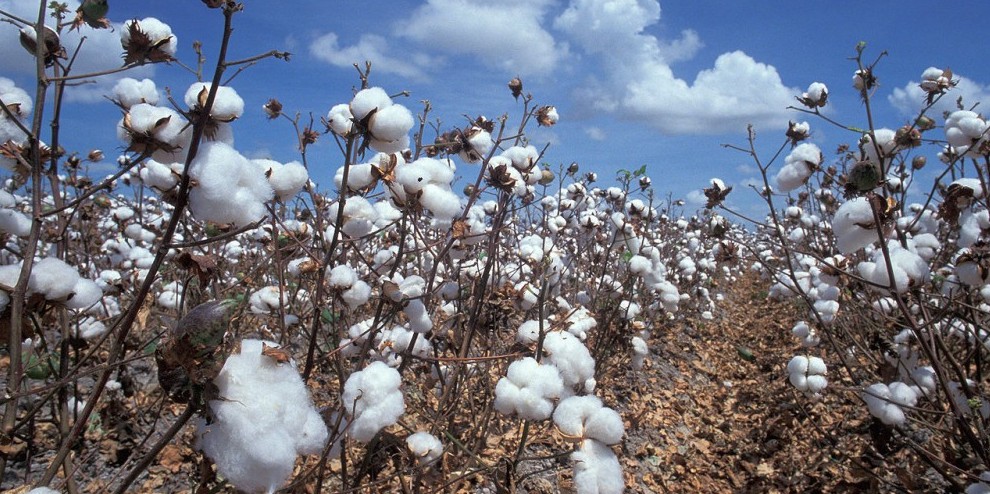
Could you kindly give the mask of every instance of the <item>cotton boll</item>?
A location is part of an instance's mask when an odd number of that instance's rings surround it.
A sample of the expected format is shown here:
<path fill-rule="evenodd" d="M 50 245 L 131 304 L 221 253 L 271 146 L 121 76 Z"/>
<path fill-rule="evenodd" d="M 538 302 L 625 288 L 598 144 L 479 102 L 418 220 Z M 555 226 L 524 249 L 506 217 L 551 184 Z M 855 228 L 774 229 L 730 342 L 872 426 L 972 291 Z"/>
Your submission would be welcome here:
<path fill-rule="evenodd" d="M 28 284 L 28 292 L 42 295 L 49 300 L 64 300 L 72 293 L 80 279 L 79 273 L 73 268 L 60 259 L 53 257 L 46 257 L 35 263 Z"/>
<path fill-rule="evenodd" d="M 444 221 L 451 221 L 462 213 L 462 208 L 460 199 L 455 193 L 444 187 L 432 184 L 427 184 L 422 191 L 422 195 L 419 200 L 421 205 L 427 209 L 438 219 Z"/>
<path fill-rule="evenodd" d="M 351 287 L 354 283 L 358 281 L 358 277 L 356 271 L 348 265 L 339 265 L 330 270 L 327 276 L 327 281 L 331 287 L 340 288 L 346 288 Z"/>
<path fill-rule="evenodd" d="M 408 448 L 417 462 L 417 464 L 424 465 L 429 465 L 437 461 L 443 455 L 443 445 L 436 437 L 429 433 L 424 431 L 419 431 L 407 437 L 406 442 Z"/>
<path fill-rule="evenodd" d="M 827 380 L 825 377 L 827 370 L 825 363 L 820 357 L 799 355 L 792 358 L 789 362 L 787 366 L 788 377 L 791 384 L 800 391 L 809 395 L 813 395 L 817 394 L 827 386 Z"/>
<path fill-rule="evenodd" d="M 867 159 L 872 163 L 879 164 L 884 160 L 888 158 L 897 146 L 895 139 L 896 133 L 894 130 L 887 128 L 875 129 L 873 134 L 876 138 L 876 144 L 870 134 L 864 134 L 861 141 L 861 147 Z"/>
<path fill-rule="evenodd" d="M 211 110 L 210 116 L 222 122 L 228 122 L 238 118 L 243 114 L 244 106 L 244 101 L 233 88 L 226 86 L 220 86 L 217 90 Z M 195 82 L 187 90 L 184 97 L 185 104 L 191 109 L 202 109 L 212 85 L 210 82 Z"/>
<path fill-rule="evenodd" d="M 393 104 L 380 109 L 372 116 L 369 125 L 369 130 L 374 138 L 383 141 L 396 141 L 406 136 L 414 124 L 414 119 L 412 114 L 405 106 L 397 104 Z"/>
<path fill-rule="evenodd" d="M 371 87 L 362 90 L 356 93 L 349 106 L 352 115 L 355 120 L 360 121 L 364 120 L 372 111 L 380 111 L 392 105 L 392 101 L 389 95 L 380 87 Z"/>
<path fill-rule="evenodd" d="M 633 354 L 632 361 L 632 365 L 633 369 L 638 370 L 642 369 L 645 362 L 645 360 L 649 353 L 649 349 L 645 340 L 638 336 L 634 336 L 631 341 Z"/>
<path fill-rule="evenodd" d="M 168 25 L 155 18 L 148 17 L 141 20 L 133 19 L 125 22 L 120 33 L 121 44 L 130 59 L 131 49 L 143 56 L 134 58 L 136 63 L 155 62 L 168 60 L 174 57 L 178 46 L 177 38 Z M 144 50 L 135 47 L 155 48 L 152 50 Z M 144 36 L 132 36 L 132 34 L 143 34 Z"/>
<path fill-rule="evenodd" d="M 527 320 L 521 324 L 517 330 L 516 341 L 522 344 L 527 345 L 535 344 L 538 341 L 540 332 L 540 322 L 536 320 Z"/>
<path fill-rule="evenodd" d="M 585 387 L 586 382 L 594 378 L 595 362 L 586 346 L 576 337 L 567 332 L 553 331 L 546 334 L 542 347 L 547 354 L 547 360 L 557 368 L 565 386 L 569 389 L 578 388 L 586 392 L 591 392 L 595 389 Z"/>
<path fill-rule="evenodd" d="M 361 442 L 367 443 L 382 429 L 395 423 L 405 410 L 402 393 L 399 389 L 401 377 L 397 371 L 383 363 L 377 361 L 370 364 L 362 370 L 352 373 L 345 383 L 341 400 L 347 414 L 352 418 L 347 434 Z"/>
<path fill-rule="evenodd" d="M 263 345 L 278 346 L 256 340 L 243 340 L 239 354 L 230 356 L 214 382 L 222 399 L 209 401 L 213 417 L 212 423 L 201 422 L 198 431 L 198 447 L 216 463 L 218 473 L 240 490 L 250 492 L 271 492 L 280 487 L 291 473 L 298 454 L 312 454 L 320 452 L 328 436 L 327 428 L 312 402 L 294 363 L 280 363 L 273 358 L 262 354 Z"/>
<path fill-rule="evenodd" d="M 832 228 L 836 236 L 836 247 L 842 254 L 850 254 L 879 240 L 875 228 L 875 224 L 873 212 L 868 200 L 864 197 L 857 197 L 842 204 L 836 213 L 833 221 Z"/>
<path fill-rule="evenodd" d="M 810 176 L 812 172 L 819 167 L 823 159 L 821 151 L 815 144 L 807 143 L 802 143 L 795 147 L 785 159 L 785 165 L 777 175 L 777 179 L 778 185 L 783 192 L 788 192 L 804 184 Z"/>
<path fill-rule="evenodd" d="M 620 463 L 612 450 L 600 442 L 592 439 L 583 440 L 580 448 L 570 456 L 574 466 L 574 484 L 576 488 L 577 494 L 620 494 L 625 491 L 625 482 Z"/>
<path fill-rule="evenodd" d="M 113 95 L 112 99 L 126 110 L 137 104 L 146 103 L 152 105 L 157 105 L 159 101 L 159 96 L 157 88 L 153 80 L 146 78 L 140 81 L 126 76 L 117 82 L 112 91 Z"/>
<path fill-rule="evenodd" d="M 494 407 L 499 412 L 508 415 L 516 414 L 521 418 L 529 420 L 544 420 L 550 417 L 553 407 L 553 400 L 560 397 L 564 386 L 557 368 L 553 365 L 541 364 L 531 357 L 527 357 L 510 364 L 506 377 L 500 379 L 496 385 Z"/>
<path fill-rule="evenodd" d="M 107 330 L 106 326 L 98 320 L 92 317 L 84 317 L 78 321 L 75 333 L 77 337 L 85 340 L 89 340 L 97 338 L 105 333 Z"/>
<path fill-rule="evenodd" d="M 250 312 L 257 314 L 268 314 L 274 312 L 288 304 L 288 293 L 282 292 L 278 286 L 266 286 L 252 293 L 249 298 Z"/>
<path fill-rule="evenodd" d="M 884 424 L 898 426 L 904 423 L 906 419 L 904 411 L 900 405 L 915 406 L 917 399 L 917 395 L 913 388 L 903 382 L 895 382 L 888 385 L 881 383 L 874 384 L 865 389 L 863 397 L 872 415 L 881 420 Z"/>
<path fill-rule="evenodd" d="M 70 309 L 85 309 L 100 301 L 103 296 L 103 292 L 97 284 L 97 283 L 89 279 L 79 278 L 74 285 L 72 297 L 65 302 L 65 306 Z"/>
<path fill-rule="evenodd" d="M 570 438 L 593 439 L 606 444 L 616 444 L 620 442 L 625 431 L 621 416 L 614 410 L 603 406 L 601 400 L 594 396 L 574 396 L 563 399 L 556 408 L 553 414 L 553 420 L 559 431 Z"/>
<path fill-rule="evenodd" d="M 37 487 L 32 489 L 28 490 L 26 494 L 61 494 L 60 492 L 54 489 L 46 487 Z"/>
<path fill-rule="evenodd" d="M 425 305 L 421 299 L 409 300 L 402 312 L 408 317 L 410 329 L 414 332 L 419 333 L 428 333 L 433 327 L 432 319 L 426 309 Z"/>
<path fill-rule="evenodd" d="M 893 286 L 891 287 L 891 275 L 888 271 L 887 265 L 882 251 L 878 249 L 874 253 L 870 261 L 859 263 L 857 269 L 863 278 L 884 288 L 890 287 L 897 293 L 906 293 L 910 288 L 918 286 L 928 281 L 930 273 L 929 266 L 918 254 L 902 247 L 895 240 L 888 243 L 888 249 L 890 256 L 890 263 L 893 270 Z"/>
<path fill-rule="evenodd" d="M 332 107 L 329 111 L 327 117 L 328 126 L 333 133 L 339 136 L 348 137 L 353 129 L 353 115 L 348 104 L 339 104 Z"/>
<path fill-rule="evenodd" d="M 262 172 L 247 159 L 227 144 L 220 142 L 204 142 L 190 168 L 190 177 L 198 184 L 191 189 L 189 196 L 190 211 L 199 219 L 223 224 L 232 223 L 236 226 L 244 226 L 259 220 L 268 214 L 264 203 L 272 199 L 274 191 Z"/>
<path fill-rule="evenodd" d="M 19 237 L 29 237 L 32 225 L 32 220 L 22 213 L 13 209 L 4 208 L 0 210 L 0 230 Z"/>
<path fill-rule="evenodd" d="M 370 285 L 364 281 L 358 280 L 348 289 L 342 292 L 340 295 L 349 308 L 353 310 L 366 303 L 369 299 L 372 291 Z"/>
<path fill-rule="evenodd" d="M 290 199 L 301 191 L 309 179 L 308 170 L 300 163 L 295 161 L 284 164 L 271 160 L 258 159 L 251 161 L 259 166 L 274 190 L 276 196 L 283 201 Z"/>

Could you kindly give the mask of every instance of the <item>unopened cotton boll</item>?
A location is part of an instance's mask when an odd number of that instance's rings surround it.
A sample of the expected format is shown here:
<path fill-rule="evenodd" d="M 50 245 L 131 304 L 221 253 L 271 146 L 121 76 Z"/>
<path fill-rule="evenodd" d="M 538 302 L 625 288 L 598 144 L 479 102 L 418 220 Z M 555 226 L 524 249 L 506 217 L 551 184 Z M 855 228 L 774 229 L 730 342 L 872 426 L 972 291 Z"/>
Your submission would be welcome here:
<path fill-rule="evenodd" d="M 291 474 L 298 454 L 320 454 L 328 437 L 327 427 L 313 405 L 308 392 L 293 362 L 283 363 L 263 354 L 263 346 L 278 347 L 273 343 L 264 343 L 258 340 L 243 340 L 239 354 L 231 355 L 214 381 L 221 399 L 209 401 L 213 419 L 210 424 L 201 421 L 198 430 L 198 447 L 216 464 L 218 473 L 242 492 L 272 492 L 280 487 Z"/>
<path fill-rule="evenodd" d="M 352 419 L 347 432 L 349 436 L 361 442 L 367 443 L 382 429 L 396 423 L 405 410 L 404 400 L 400 390 L 401 378 L 399 372 L 382 362 L 377 361 L 370 364 L 362 370 L 355 372 L 347 378 L 341 398 L 345 410 Z"/>
<path fill-rule="evenodd" d="M 586 396 L 574 396 L 563 399 L 556 408 L 553 414 L 553 421 L 562 434 L 574 439 L 593 439 L 606 444 L 616 444 L 620 442 L 625 431 L 621 416 L 614 410 L 603 405 L 600 399 L 591 395 Z"/>

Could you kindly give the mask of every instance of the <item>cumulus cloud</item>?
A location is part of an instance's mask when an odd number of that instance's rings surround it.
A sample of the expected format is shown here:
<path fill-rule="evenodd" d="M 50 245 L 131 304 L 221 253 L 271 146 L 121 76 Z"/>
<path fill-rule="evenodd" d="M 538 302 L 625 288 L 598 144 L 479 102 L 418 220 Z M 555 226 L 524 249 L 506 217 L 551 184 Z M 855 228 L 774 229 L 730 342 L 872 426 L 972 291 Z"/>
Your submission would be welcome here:
<path fill-rule="evenodd" d="M 685 202 L 689 209 L 694 208 L 699 208 L 707 203 L 707 198 L 704 193 L 702 189 L 695 189 L 688 192 L 685 198 Z"/>
<path fill-rule="evenodd" d="M 990 102 L 990 85 L 986 85 L 957 74 L 953 77 L 959 81 L 956 87 L 948 91 L 934 106 L 927 114 L 937 119 L 946 111 L 951 112 L 957 110 L 956 102 L 961 96 L 964 107 L 968 109 L 977 103 L 982 103 L 978 109 Z M 894 89 L 888 100 L 898 111 L 906 116 L 915 116 L 926 104 L 927 95 L 920 87 L 918 81 L 911 81 L 903 87 Z"/>
<path fill-rule="evenodd" d="M 79 54 L 72 68 L 72 76 L 109 70 L 123 65 L 120 37 L 123 23 L 115 23 L 113 32 L 107 29 L 94 29 L 84 26 L 79 30 L 62 33 L 61 42 L 71 56 L 83 36 L 87 38 L 80 48 Z M 151 64 L 129 70 L 123 73 L 94 78 L 83 84 L 75 85 L 66 89 L 66 100 L 74 102 L 105 102 L 104 96 L 112 93 L 112 88 L 120 78 L 131 77 L 139 79 L 153 77 L 154 68 Z M 17 41 L 20 27 L 5 22 L 0 24 L 0 36 L 5 42 L 0 44 L 0 60 L 4 60 L 4 71 L 8 74 L 34 75 L 36 70 L 35 60 Z M 4 10 L 27 20 L 37 19 L 38 3 L 13 0 L 0 0 L 0 9 Z M 67 2 L 72 16 L 79 5 L 79 1 L 74 0 Z M 45 19 L 49 25 L 53 25 L 54 20 L 50 16 Z"/>
<path fill-rule="evenodd" d="M 576 95 L 576 99 L 602 111 L 614 112 L 625 118 L 644 122 L 668 134 L 708 134 L 744 131 L 747 124 L 782 127 L 788 122 L 786 108 L 800 91 L 785 86 L 774 67 L 757 61 L 740 51 L 726 53 L 716 58 L 713 68 L 701 71 L 691 83 L 674 74 L 670 64 L 694 57 L 702 43 L 696 33 L 689 30 L 683 32 L 679 40 L 665 41 L 646 33 L 646 28 L 660 21 L 661 8 L 656 0 L 574 0 L 554 22 L 554 27 L 564 33 L 585 52 L 600 57 L 607 75 L 605 80 L 591 79 Z"/>
<path fill-rule="evenodd" d="M 605 130 L 599 127 L 595 126 L 589 126 L 584 129 L 585 135 L 590 139 L 596 141 L 604 141 L 607 136 Z"/>
<path fill-rule="evenodd" d="M 309 51 L 314 57 L 338 67 L 349 68 L 356 63 L 362 66 L 365 61 L 371 61 L 373 72 L 393 74 L 416 80 L 427 80 L 427 75 L 414 61 L 418 61 L 424 66 L 422 56 L 414 56 L 412 64 L 408 59 L 400 58 L 390 55 L 388 42 L 384 37 L 374 34 L 363 34 L 355 45 L 341 47 L 336 33 L 330 32 L 319 37 L 310 44 Z"/>
<path fill-rule="evenodd" d="M 567 45 L 557 43 L 551 34 L 543 28 L 542 22 L 548 8 L 553 4 L 553 0 L 505 0 L 498 2 L 479 0 L 428 0 L 425 4 L 416 9 L 410 17 L 398 27 L 397 34 L 426 48 L 445 54 L 474 56 L 487 66 L 504 71 L 506 75 L 537 76 L 549 74 L 567 54 Z"/>

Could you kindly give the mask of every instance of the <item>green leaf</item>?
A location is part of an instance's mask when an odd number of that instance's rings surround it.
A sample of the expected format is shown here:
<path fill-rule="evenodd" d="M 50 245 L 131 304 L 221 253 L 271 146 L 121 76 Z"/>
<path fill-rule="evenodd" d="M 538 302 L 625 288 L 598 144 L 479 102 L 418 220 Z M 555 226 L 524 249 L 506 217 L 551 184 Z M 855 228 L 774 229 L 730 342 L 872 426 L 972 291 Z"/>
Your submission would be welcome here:
<path fill-rule="evenodd" d="M 339 318 L 339 313 L 334 312 L 329 309 L 330 308 L 326 308 L 321 311 L 320 319 L 325 324 L 330 324 L 336 322 Z"/>

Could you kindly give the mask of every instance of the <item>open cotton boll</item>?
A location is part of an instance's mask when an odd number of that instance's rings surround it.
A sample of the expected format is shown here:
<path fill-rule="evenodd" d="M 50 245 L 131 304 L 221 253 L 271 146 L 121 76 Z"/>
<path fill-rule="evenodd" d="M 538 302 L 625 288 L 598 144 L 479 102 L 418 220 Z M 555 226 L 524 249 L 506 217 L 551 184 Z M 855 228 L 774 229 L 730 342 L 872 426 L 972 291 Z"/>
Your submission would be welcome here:
<path fill-rule="evenodd" d="M 836 237 L 836 248 L 843 254 L 849 254 L 867 246 L 878 240 L 872 208 L 868 200 L 864 197 L 857 197 L 842 204 L 837 211 L 833 220 L 832 227 Z"/>
<path fill-rule="evenodd" d="M 527 345 L 535 344 L 539 340 L 540 326 L 540 322 L 536 320 L 527 320 L 521 324 L 517 330 L 516 341 L 522 344 Z M 549 322 L 544 320 L 544 327 L 549 327 Z"/>
<path fill-rule="evenodd" d="M 118 81 L 115 85 L 112 91 L 113 95 L 112 99 L 126 110 L 137 104 L 144 103 L 152 105 L 157 105 L 159 101 L 159 94 L 156 86 L 153 80 L 146 78 L 139 81 L 133 78 L 125 77 Z"/>
<path fill-rule="evenodd" d="M 533 144 L 525 146 L 512 146 L 501 153 L 501 156 L 510 160 L 514 168 L 521 171 L 529 170 L 535 166 L 539 157 L 539 153 Z"/>
<path fill-rule="evenodd" d="M 139 171 L 139 179 L 146 185 L 162 191 L 167 191 L 173 189 L 178 183 L 181 172 L 180 164 L 175 163 L 168 165 L 149 159 L 143 165 Z"/>
<path fill-rule="evenodd" d="M 32 489 L 28 490 L 26 494 L 61 494 L 60 492 L 54 489 L 46 487 L 37 487 Z"/>
<path fill-rule="evenodd" d="M 432 213 L 435 218 L 442 221 L 451 221 L 462 213 L 462 209 L 460 197 L 444 186 L 432 184 L 427 184 L 422 190 L 422 195 L 419 199 L 420 204 Z"/>
<path fill-rule="evenodd" d="M 171 27 L 156 18 L 151 17 L 147 17 L 141 20 L 137 19 L 126 21 L 120 33 L 121 43 L 126 52 L 131 44 L 145 41 L 149 47 L 154 46 L 157 51 L 174 58 L 178 44 L 177 38 L 172 32 Z M 137 33 L 143 33 L 147 39 L 146 40 L 132 39 L 132 32 Z M 153 58 L 152 61 L 158 61 Z"/>
<path fill-rule="evenodd" d="M 412 114 L 405 106 L 398 104 L 393 104 L 378 110 L 371 118 L 369 124 L 369 130 L 374 138 L 383 141 L 396 141 L 406 136 L 414 124 L 414 119 Z"/>
<path fill-rule="evenodd" d="M 554 365 L 541 364 L 531 357 L 527 357 L 510 364 L 506 377 L 501 378 L 496 385 L 494 406 L 497 411 L 506 415 L 516 414 L 521 418 L 529 420 L 544 420 L 550 417 L 553 410 L 553 401 L 561 396 L 563 385 L 559 371 Z"/>
<path fill-rule="evenodd" d="M 210 116 L 218 120 L 229 122 L 242 116 L 244 108 L 244 101 L 232 87 L 226 86 L 218 86 L 210 114 Z M 185 104 L 191 109 L 201 109 L 206 102 L 208 94 L 212 86 L 212 82 L 195 82 L 187 90 L 184 97 Z"/>
<path fill-rule="evenodd" d="M 266 314 L 277 311 L 279 307 L 288 304 L 289 294 L 281 291 L 278 286 L 265 286 L 251 294 L 249 298 L 250 312 L 257 314 Z"/>
<path fill-rule="evenodd" d="M 327 116 L 327 122 L 330 129 L 333 133 L 339 136 L 345 137 L 349 136 L 353 129 L 353 115 L 348 104 L 337 104 L 330 109 Z"/>
<path fill-rule="evenodd" d="M 32 220 L 22 213 L 13 209 L 4 208 L 0 210 L 0 230 L 19 237 L 29 237 L 32 225 Z"/>
<path fill-rule="evenodd" d="M 871 414 L 887 425 L 901 426 L 907 418 L 901 406 L 915 406 L 917 401 L 917 393 L 912 387 L 902 382 L 894 382 L 889 385 L 877 383 L 866 388 L 863 398 L 867 405 Z"/>
<path fill-rule="evenodd" d="M 87 316 L 79 320 L 75 329 L 75 335 L 79 338 L 86 340 L 94 339 L 104 334 L 107 330 L 106 326 L 98 320 L 92 317 Z"/>
<path fill-rule="evenodd" d="M 429 433 L 424 431 L 419 431 L 407 437 L 406 442 L 408 448 L 416 459 L 418 465 L 429 465 L 437 461 L 443 455 L 443 445 L 436 437 Z"/>
<path fill-rule="evenodd" d="M 979 475 L 979 481 L 973 483 L 968 486 L 964 492 L 964 494 L 990 494 L 990 471 L 985 471 Z"/>
<path fill-rule="evenodd" d="M 331 287 L 340 288 L 347 288 L 352 286 L 358 279 L 356 271 L 348 265 L 339 265 L 331 269 L 327 276 L 327 280 Z"/>
<path fill-rule="evenodd" d="M 11 111 L 14 115 L 21 118 L 32 113 L 33 107 L 33 101 L 26 91 L 18 87 L 11 79 L 4 77 L 0 77 L 0 99 Z M 8 117 L 6 112 L 0 112 L 0 122 Z"/>
<path fill-rule="evenodd" d="M 649 353 L 649 349 L 645 340 L 638 336 L 634 336 L 631 340 L 632 350 L 633 354 L 632 359 L 632 369 L 639 370 L 643 368 L 645 360 Z"/>
<path fill-rule="evenodd" d="M 433 327 L 432 319 L 426 309 L 425 305 L 421 299 L 415 299 L 409 300 L 403 309 L 403 313 L 408 317 L 410 329 L 414 332 L 419 333 L 428 333 Z"/>
<path fill-rule="evenodd" d="M 875 145 L 873 138 L 869 133 L 863 135 L 861 141 L 861 147 L 867 159 L 873 163 L 879 164 L 884 159 L 888 158 L 897 146 L 895 139 L 896 133 L 894 130 L 888 128 L 874 129 L 873 135 L 876 137 Z M 879 149 L 880 155 L 876 154 Z"/>
<path fill-rule="evenodd" d="M 567 331 L 583 341 L 587 338 L 587 333 L 597 326 L 597 321 L 589 310 L 584 307 L 579 307 L 568 315 L 566 321 L 568 324 Z"/>
<path fill-rule="evenodd" d="M 347 434 L 356 440 L 367 443 L 383 428 L 393 425 L 404 412 L 405 408 L 402 394 L 399 389 L 401 378 L 398 371 L 381 362 L 377 361 L 370 364 L 362 370 L 352 373 L 346 381 L 341 398 L 342 404 L 351 419 Z"/>
<path fill-rule="evenodd" d="M 813 172 L 820 166 L 823 159 L 822 153 L 819 147 L 814 144 L 808 143 L 802 143 L 795 147 L 785 159 L 785 165 L 777 175 L 777 180 L 780 190 L 784 192 L 788 192 L 804 184 Z"/>
<path fill-rule="evenodd" d="M 894 291 L 902 294 L 907 292 L 910 288 L 918 286 L 928 281 L 930 274 L 930 269 L 927 263 L 916 253 L 902 247 L 899 242 L 895 240 L 888 243 L 888 249 L 890 256 L 890 262 L 893 272 Z M 891 275 L 888 271 L 886 261 L 882 250 L 877 249 L 873 254 L 870 261 L 859 263 L 857 269 L 863 278 L 884 288 L 891 287 Z"/>
<path fill-rule="evenodd" d="M 34 264 L 28 283 L 28 293 L 35 293 L 43 295 L 47 300 L 64 300 L 72 294 L 80 278 L 79 274 L 76 269 L 56 257 L 45 257 Z"/>
<path fill-rule="evenodd" d="M 787 371 L 789 375 L 789 380 L 792 385 L 800 391 L 812 395 L 820 393 L 827 385 L 827 380 L 825 376 L 827 373 L 827 368 L 823 360 L 820 357 L 799 355 L 792 358 L 787 365 Z"/>
<path fill-rule="evenodd" d="M 376 110 L 380 111 L 392 105 L 392 100 L 382 87 L 370 87 L 357 92 L 350 103 L 349 107 L 352 115 L 355 120 L 360 121 L 364 120 L 370 112 Z"/>
<path fill-rule="evenodd" d="M 293 197 L 301 191 L 309 179 L 308 172 L 302 164 L 296 161 L 283 164 L 273 160 L 263 159 L 257 159 L 251 161 L 259 166 L 274 190 L 275 194 L 279 199 L 284 201 Z"/>
<path fill-rule="evenodd" d="M 199 219 L 223 224 L 232 223 L 236 226 L 243 226 L 264 218 L 268 213 L 264 203 L 272 199 L 274 192 L 271 185 L 260 170 L 228 144 L 220 142 L 204 142 L 190 168 L 190 177 L 198 184 L 191 189 L 189 196 L 190 211 Z"/>
<path fill-rule="evenodd" d="M 280 487 L 291 474 L 298 454 L 320 454 L 328 437 L 327 428 L 311 400 L 294 362 L 280 363 L 273 358 L 262 354 L 263 345 L 277 348 L 277 344 L 253 340 L 243 340 L 239 354 L 231 355 L 214 381 L 221 399 L 209 401 L 213 417 L 212 423 L 199 422 L 197 447 L 216 463 L 218 473 L 238 489 L 247 492 L 272 492 Z"/>
<path fill-rule="evenodd" d="M 593 439 L 585 439 L 578 450 L 571 454 L 571 460 L 574 466 L 574 484 L 577 494 L 622 494 L 625 490 L 625 482 L 620 464 L 614 452 L 607 446 Z"/>
<path fill-rule="evenodd" d="M 83 278 L 79 278 L 74 285 L 72 297 L 65 302 L 65 306 L 70 309 L 85 309 L 100 301 L 103 296 L 103 292 L 99 286 L 95 281 Z"/>
<path fill-rule="evenodd" d="M 576 388 L 589 393 L 594 391 L 595 381 L 594 377 L 595 367 L 595 362 L 588 349 L 578 338 L 566 332 L 553 331 L 546 334 L 542 347 L 547 354 L 547 360 L 557 368 L 566 388 L 564 392 L 568 395 L 572 393 L 568 392 Z"/>
<path fill-rule="evenodd" d="M 557 406 L 553 414 L 553 421 L 562 434 L 570 438 L 593 439 L 606 444 L 616 444 L 620 442 L 625 431 L 621 416 L 613 409 L 604 407 L 600 399 L 591 395 L 586 396 L 574 396 L 563 399 Z"/>
<path fill-rule="evenodd" d="M 152 137 L 163 143 L 173 146 L 182 146 L 181 136 L 188 123 L 180 114 L 170 108 L 160 107 L 145 103 L 140 103 L 132 106 L 124 117 L 119 123 L 117 132 L 120 139 L 124 141 L 130 141 L 132 145 L 143 137 Z"/>
<path fill-rule="evenodd" d="M 341 297 L 348 306 L 352 310 L 366 303 L 369 299 L 372 291 L 369 284 L 361 280 L 357 280 L 352 286 L 340 294 Z"/>

